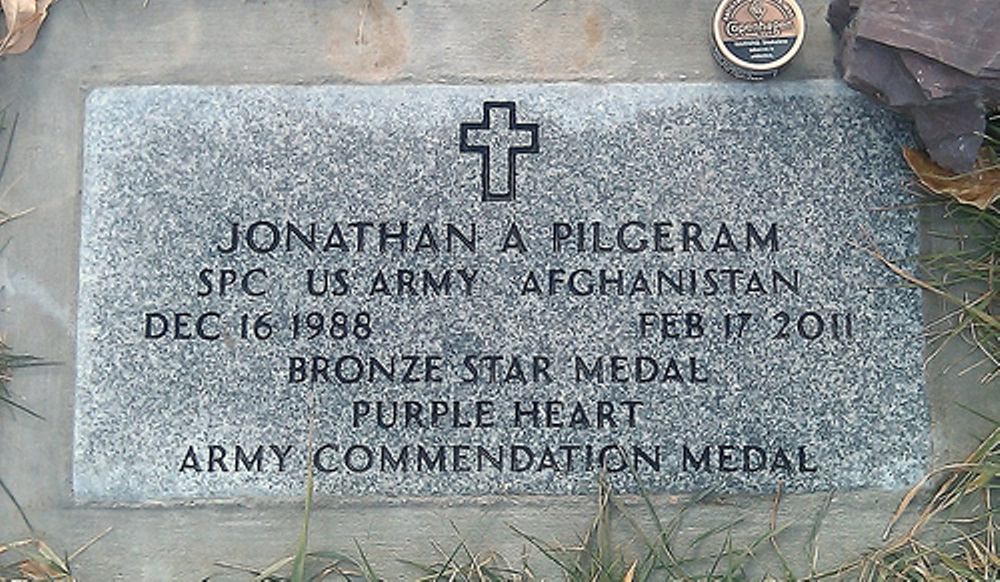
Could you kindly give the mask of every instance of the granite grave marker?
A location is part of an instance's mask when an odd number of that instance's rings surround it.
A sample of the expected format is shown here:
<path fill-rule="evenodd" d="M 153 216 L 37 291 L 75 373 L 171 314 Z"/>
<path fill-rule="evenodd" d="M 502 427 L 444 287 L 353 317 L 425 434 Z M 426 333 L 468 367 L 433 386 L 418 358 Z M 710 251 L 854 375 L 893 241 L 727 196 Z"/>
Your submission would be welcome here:
<path fill-rule="evenodd" d="M 320 493 L 441 495 L 587 492 L 601 466 L 625 483 L 632 468 L 653 491 L 771 490 L 779 479 L 796 490 L 908 485 L 926 469 L 928 423 L 922 387 L 919 295 L 903 287 L 859 245 L 870 232 L 889 256 L 906 258 L 915 252 L 917 224 L 907 202 L 898 150 L 905 129 L 897 119 L 828 82 L 767 86 L 624 85 L 315 87 L 123 87 L 95 89 L 87 99 L 84 141 L 73 488 L 78 499 L 99 501 L 300 496 L 310 463 Z"/>

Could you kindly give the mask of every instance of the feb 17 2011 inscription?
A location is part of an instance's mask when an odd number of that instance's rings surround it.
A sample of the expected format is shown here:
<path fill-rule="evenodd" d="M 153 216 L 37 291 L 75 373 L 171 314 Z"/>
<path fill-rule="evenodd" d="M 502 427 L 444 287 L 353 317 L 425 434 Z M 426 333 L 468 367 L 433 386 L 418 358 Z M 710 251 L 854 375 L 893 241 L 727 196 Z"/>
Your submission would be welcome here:
<path fill-rule="evenodd" d="M 917 293 L 902 288 L 858 244 L 867 230 L 891 256 L 911 256 L 916 240 L 915 218 L 902 204 L 898 121 L 827 83 L 767 87 L 645 86 L 337 87 L 121 87 L 94 90 L 87 98 L 81 228 L 74 487 L 79 499 L 104 500 L 298 496 L 311 465 L 319 492 L 353 494 L 581 493 L 594 486 L 599 468 L 627 486 L 633 472 L 653 491 L 690 491 L 716 485 L 731 490 L 770 490 L 779 480 L 796 489 L 906 485 L 925 469 L 927 422 L 920 369 L 920 311 Z"/>

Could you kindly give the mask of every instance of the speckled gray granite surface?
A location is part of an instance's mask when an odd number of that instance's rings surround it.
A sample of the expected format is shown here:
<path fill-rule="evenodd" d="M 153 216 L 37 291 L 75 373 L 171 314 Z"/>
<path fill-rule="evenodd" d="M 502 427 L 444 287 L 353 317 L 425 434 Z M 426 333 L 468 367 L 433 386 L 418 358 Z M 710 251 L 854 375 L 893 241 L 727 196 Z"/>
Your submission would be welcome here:
<path fill-rule="evenodd" d="M 96 89 L 87 98 L 81 230 L 73 492 L 79 500 L 128 501 L 154 499 L 300 496 L 310 463 L 319 493 L 449 495 L 508 493 L 577 493 L 591 490 L 601 464 L 626 487 L 632 471 L 653 491 L 771 490 L 779 480 L 792 490 L 907 486 L 926 469 L 928 423 L 922 387 L 919 301 L 862 248 L 867 231 L 888 257 L 912 256 L 918 227 L 904 188 L 899 146 L 908 132 L 898 120 L 830 83 L 742 86 L 628 85 L 315 87 L 125 87 Z"/>

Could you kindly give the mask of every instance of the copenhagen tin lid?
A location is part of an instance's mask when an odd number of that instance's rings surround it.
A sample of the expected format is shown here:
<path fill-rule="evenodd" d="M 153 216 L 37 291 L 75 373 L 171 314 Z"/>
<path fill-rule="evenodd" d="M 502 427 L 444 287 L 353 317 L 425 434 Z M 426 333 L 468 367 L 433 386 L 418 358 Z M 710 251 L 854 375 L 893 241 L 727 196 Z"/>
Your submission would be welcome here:
<path fill-rule="evenodd" d="M 748 72 L 775 72 L 790 61 L 801 47 L 805 34 L 805 20 L 801 9 L 795 0 L 722 0 L 716 10 L 713 20 L 712 34 L 716 49 L 721 56 L 735 66 Z"/>

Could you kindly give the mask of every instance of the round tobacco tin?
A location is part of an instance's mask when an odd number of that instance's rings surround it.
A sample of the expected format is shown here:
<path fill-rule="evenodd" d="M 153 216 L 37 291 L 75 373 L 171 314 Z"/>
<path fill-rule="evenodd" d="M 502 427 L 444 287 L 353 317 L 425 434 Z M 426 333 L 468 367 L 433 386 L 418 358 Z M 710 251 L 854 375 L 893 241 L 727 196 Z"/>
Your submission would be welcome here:
<path fill-rule="evenodd" d="M 805 34 L 805 21 L 801 9 L 795 0 L 722 0 L 714 14 L 712 31 L 714 56 L 722 68 L 735 77 L 748 80 L 762 80 L 774 77 L 796 54 L 800 48 Z"/>

